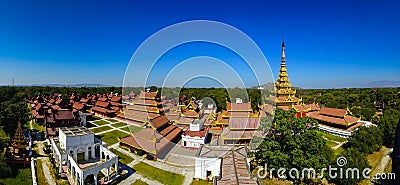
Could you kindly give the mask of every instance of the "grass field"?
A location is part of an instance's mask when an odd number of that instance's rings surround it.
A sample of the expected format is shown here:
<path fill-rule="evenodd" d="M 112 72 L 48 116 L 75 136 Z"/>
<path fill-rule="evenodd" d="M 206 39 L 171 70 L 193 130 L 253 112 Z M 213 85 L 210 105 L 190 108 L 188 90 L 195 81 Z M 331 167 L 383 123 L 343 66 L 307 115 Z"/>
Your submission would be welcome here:
<path fill-rule="evenodd" d="M 141 130 L 144 128 L 140 127 L 131 125 L 130 126 L 122 128 L 121 129 L 126 131 L 129 132 L 136 132 Z"/>
<path fill-rule="evenodd" d="M 33 129 L 35 129 L 39 131 L 39 132 L 43 132 L 41 131 L 45 132 L 46 130 L 46 128 L 44 126 L 40 125 L 39 125 L 34 121 L 36 120 L 32 120 L 32 125 Z"/>
<path fill-rule="evenodd" d="M 129 134 L 124 133 L 120 131 L 115 130 L 110 132 L 109 132 L 99 135 L 100 138 L 101 136 L 101 140 L 105 142 L 109 145 L 110 145 L 114 144 L 118 142 L 118 137 L 120 138 L 128 136 Z"/>
<path fill-rule="evenodd" d="M 342 147 L 339 147 L 339 148 L 333 151 L 335 157 L 336 156 L 337 156 L 341 154 L 344 150 Z"/>
<path fill-rule="evenodd" d="M 101 126 L 103 127 L 98 127 L 90 129 L 92 132 L 97 133 L 109 130 L 113 129 L 109 126 Z"/>
<path fill-rule="evenodd" d="M 121 122 L 117 122 L 117 123 L 110 125 L 117 128 L 120 127 L 126 126 L 128 124 Z"/>
<path fill-rule="evenodd" d="M 126 164 L 127 164 L 131 163 L 134 159 L 131 157 L 122 153 L 117 150 L 113 148 L 111 149 L 110 149 L 113 153 L 119 156 L 119 162 Z"/>
<path fill-rule="evenodd" d="M 108 120 L 106 121 L 114 122 L 118 122 L 120 121 L 110 118 L 109 118 L 105 120 Z"/>
<path fill-rule="evenodd" d="M 0 184 L 13 185 L 19 185 L 28 184 L 32 184 L 32 179 L 30 166 L 26 168 L 16 169 L 16 173 L 14 177 L 0 179 Z"/>
<path fill-rule="evenodd" d="M 347 140 L 346 139 L 341 137 L 335 136 L 321 131 L 317 131 L 317 132 L 327 139 L 330 140 L 339 142 L 343 142 Z"/>
<path fill-rule="evenodd" d="M 148 185 L 148 184 L 139 179 L 138 179 L 133 183 L 130 185 Z"/>
<path fill-rule="evenodd" d="M 179 174 L 168 172 L 151 166 L 145 163 L 141 162 L 132 167 L 137 171 L 137 172 L 145 176 L 156 180 L 164 184 L 169 185 L 174 185 L 183 184 L 184 178 L 184 176 Z"/>
<path fill-rule="evenodd" d="M 339 144 L 336 143 L 331 141 L 330 141 L 326 141 L 326 144 L 331 148 Z"/>
<path fill-rule="evenodd" d="M 97 120 L 99 121 L 95 121 L 91 122 L 99 126 L 107 124 L 109 124 L 109 122 L 102 120 Z"/>

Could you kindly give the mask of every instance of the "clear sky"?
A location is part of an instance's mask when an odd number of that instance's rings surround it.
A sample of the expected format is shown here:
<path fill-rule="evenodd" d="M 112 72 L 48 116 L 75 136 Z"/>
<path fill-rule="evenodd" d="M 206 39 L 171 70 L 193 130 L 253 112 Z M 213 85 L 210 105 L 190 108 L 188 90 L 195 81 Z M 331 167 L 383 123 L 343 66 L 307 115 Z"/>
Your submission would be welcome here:
<path fill-rule="evenodd" d="M 278 75 L 281 51 L 280 44 L 284 35 L 286 45 L 286 53 L 289 76 L 293 85 L 305 88 L 321 88 L 356 87 L 373 81 L 388 80 L 400 80 L 400 1 L 370 1 L 366 0 L 354 1 L 349 0 L 331 1 L 327 0 L 321 1 L 213 1 L 195 0 L 177 1 L 111 1 L 93 0 L 81 1 L 72 0 L 65 1 L 61 0 L 23 1 L 0 1 L 0 84 L 11 84 L 13 76 L 16 84 L 37 84 L 60 83 L 65 84 L 94 83 L 121 86 L 126 68 L 132 55 L 142 42 L 154 33 L 167 26 L 184 21 L 201 19 L 219 21 L 236 27 L 252 38 L 259 46 L 264 53 L 272 69 L 273 74 Z M 206 47 L 202 44 L 181 46 L 165 56 L 167 61 L 183 60 L 196 54 L 213 53 L 216 58 L 230 59 L 233 54 L 214 46 Z M 171 66 L 166 66 L 159 69 L 170 70 Z M 235 59 L 229 62 L 235 63 Z"/>

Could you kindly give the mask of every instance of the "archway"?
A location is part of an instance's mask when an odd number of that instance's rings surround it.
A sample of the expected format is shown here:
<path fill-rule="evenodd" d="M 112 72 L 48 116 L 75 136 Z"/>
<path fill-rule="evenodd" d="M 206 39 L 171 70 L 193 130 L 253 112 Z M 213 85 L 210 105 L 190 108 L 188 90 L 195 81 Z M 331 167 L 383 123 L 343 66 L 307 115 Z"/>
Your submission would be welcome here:
<path fill-rule="evenodd" d="M 95 184 L 95 176 L 92 174 L 88 175 L 84 180 L 84 184 L 87 185 L 91 185 Z"/>

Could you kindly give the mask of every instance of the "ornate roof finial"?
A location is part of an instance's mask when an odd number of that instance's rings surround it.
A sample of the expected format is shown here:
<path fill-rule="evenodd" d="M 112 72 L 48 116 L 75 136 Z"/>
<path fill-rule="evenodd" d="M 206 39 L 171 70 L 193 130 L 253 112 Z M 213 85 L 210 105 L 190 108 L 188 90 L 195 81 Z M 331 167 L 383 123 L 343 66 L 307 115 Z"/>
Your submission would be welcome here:
<path fill-rule="evenodd" d="M 285 54 L 284 47 L 285 49 L 284 38 L 282 38 L 282 39 L 282 51 L 281 62 L 282 64 L 286 64 Z"/>

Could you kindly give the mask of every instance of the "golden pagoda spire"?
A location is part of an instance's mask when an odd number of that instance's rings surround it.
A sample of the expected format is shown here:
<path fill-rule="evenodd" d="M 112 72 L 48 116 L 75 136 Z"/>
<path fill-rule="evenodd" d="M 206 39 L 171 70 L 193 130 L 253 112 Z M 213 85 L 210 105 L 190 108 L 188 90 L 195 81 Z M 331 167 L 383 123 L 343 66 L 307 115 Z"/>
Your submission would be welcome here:
<path fill-rule="evenodd" d="M 275 88 L 274 88 L 276 92 L 277 98 L 281 97 L 285 98 L 285 101 L 282 101 L 282 98 L 281 99 L 280 101 L 276 101 L 276 105 L 279 106 L 292 106 L 297 104 L 301 102 L 301 99 L 300 99 L 295 96 L 296 92 L 297 91 L 292 89 L 292 85 L 288 77 L 286 62 L 285 49 L 285 45 L 284 38 L 282 38 L 282 45 L 281 43 L 282 48 L 282 52 L 280 70 L 278 76 L 278 78 L 275 84 Z"/>
<path fill-rule="evenodd" d="M 282 52 L 281 61 L 281 65 L 286 65 L 286 63 L 285 50 L 284 52 L 285 47 L 284 38 L 282 38 Z"/>
<path fill-rule="evenodd" d="M 13 139 L 13 143 L 14 147 L 21 148 L 22 148 L 26 147 L 26 143 L 25 136 L 23 135 L 20 121 L 19 120 L 16 132 Z"/>

